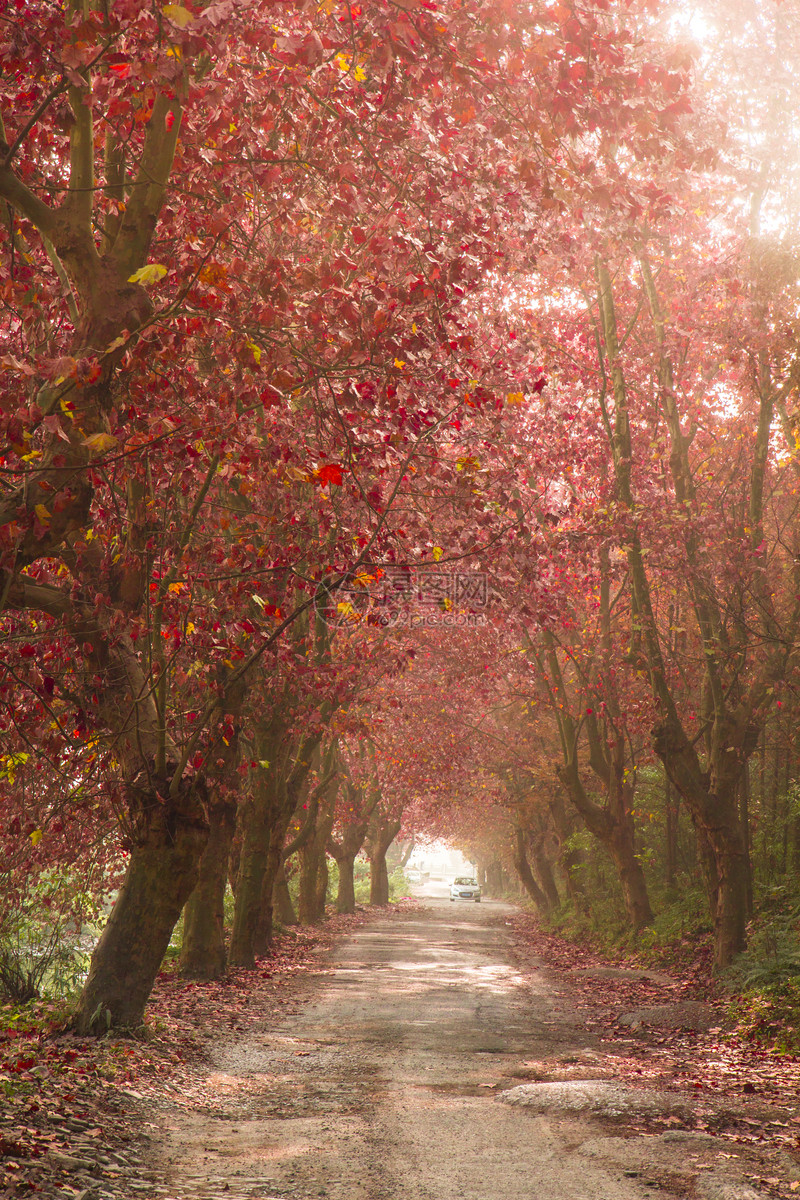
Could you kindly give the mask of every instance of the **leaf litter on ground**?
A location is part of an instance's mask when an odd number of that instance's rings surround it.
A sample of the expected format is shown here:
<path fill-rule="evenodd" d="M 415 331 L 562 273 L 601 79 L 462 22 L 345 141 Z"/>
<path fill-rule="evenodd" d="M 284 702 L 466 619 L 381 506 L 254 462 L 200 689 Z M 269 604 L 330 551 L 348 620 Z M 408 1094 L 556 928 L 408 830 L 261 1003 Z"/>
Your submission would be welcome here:
<path fill-rule="evenodd" d="M 573 942 L 544 929 L 533 913 L 519 912 L 504 920 L 512 935 L 522 965 L 530 967 L 535 960 L 546 966 L 554 985 L 582 1014 L 587 1031 L 595 1035 L 606 1062 L 608 1077 L 632 1086 L 682 1093 L 694 1102 L 697 1116 L 691 1127 L 725 1141 L 756 1148 L 771 1146 L 800 1164 L 800 1058 L 750 1044 L 737 1034 L 729 1003 L 713 976 L 711 958 L 706 945 L 686 946 L 682 955 L 654 967 L 635 955 L 606 956 L 590 945 Z M 771 1177 L 757 1180 L 762 1187 L 776 1197 L 798 1193 L 800 1185 Z M 642 1127 L 665 1128 L 686 1123 L 673 1115 L 642 1122 Z M 681 1014 L 702 1004 L 707 1020 L 681 1022 Z M 554 1063 L 525 1064 L 544 1078 Z M 620 1020 L 634 1011 L 640 1018 L 634 1029 Z M 662 1019 L 671 1012 L 675 1021 Z M 649 1023 L 648 1010 L 655 1010 Z"/>
<path fill-rule="evenodd" d="M 0 1199 L 32 1195 L 43 1199 L 106 1195 L 130 1198 L 131 1179 L 139 1179 L 141 1155 L 129 1148 L 142 1146 L 142 1106 L 165 1095 L 196 1104 L 201 1097 L 209 1059 L 208 1040 L 219 1038 L 220 1031 L 245 1032 L 270 1008 L 291 1012 L 299 983 L 317 963 L 322 952 L 377 914 L 364 909 L 353 914 L 332 916 L 322 927 L 290 929 L 277 937 L 270 956 L 258 960 L 253 970 L 230 970 L 222 980 L 211 982 L 186 981 L 172 968 L 159 973 L 142 1028 L 125 1037 L 115 1033 L 96 1040 L 77 1037 L 68 1028 L 63 1010 L 46 1002 L 35 1002 L 22 1009 L 0 1006 Z M 388 911 L 403 911 L 409 903 L 400 901 Z"/>

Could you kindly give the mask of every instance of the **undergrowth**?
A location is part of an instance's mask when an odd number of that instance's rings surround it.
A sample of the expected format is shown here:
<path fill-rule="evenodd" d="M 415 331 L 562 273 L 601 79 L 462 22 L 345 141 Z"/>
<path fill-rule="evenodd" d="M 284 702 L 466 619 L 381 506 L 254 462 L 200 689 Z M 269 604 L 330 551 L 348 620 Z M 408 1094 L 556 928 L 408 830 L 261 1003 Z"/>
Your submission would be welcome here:
<path fill-rule="evenodd" d="M 792 881 L 780 887 L 772 887 L 761 899 L 758 916 L 748 926 L 748 949 L 736 959 L 725 975 L 725 982 L 732 995 L 731 1012 L 740 1036 L 759 1045 L 775 1049 L 782 1053 L 800 1054 L 800 898 L 796 885 Z"/>

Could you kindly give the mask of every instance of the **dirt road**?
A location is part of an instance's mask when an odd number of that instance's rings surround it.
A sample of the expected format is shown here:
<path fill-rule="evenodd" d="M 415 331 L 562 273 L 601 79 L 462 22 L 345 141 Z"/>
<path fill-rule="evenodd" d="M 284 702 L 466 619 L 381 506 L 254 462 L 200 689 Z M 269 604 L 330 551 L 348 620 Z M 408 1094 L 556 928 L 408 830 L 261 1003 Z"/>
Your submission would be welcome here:
<path fill-rule="evenodd" d="M 676 1095 L 627 1089 L 614 1082 L 614 1063 L 587 1032 L 568 995 L 555 993 L 544 972 L 518 970 L 504 923 L 508 910 L 498 903 L 452 903 L 428 894 L 420 911 L 378 919 L 347 939 L 307 982 L 295 1015 L 265 1018 L 255 1031 L 215 1046 L 213 1071 L 204 1088 L 205 1101 L 168 1111 L 156 1153 L 161 1195 L 177 1198 L 383 1200 L 635 1200 L 662 1195 L 717 1200 L 754 1200 L 753 1165 L 744 1152 L 696 1130 L 688 1102 Z M 631 1134 L 641 1114 L 667 1117 L 660 1132 Z M 443 885 L 427 890 L 445 897 Z"/>

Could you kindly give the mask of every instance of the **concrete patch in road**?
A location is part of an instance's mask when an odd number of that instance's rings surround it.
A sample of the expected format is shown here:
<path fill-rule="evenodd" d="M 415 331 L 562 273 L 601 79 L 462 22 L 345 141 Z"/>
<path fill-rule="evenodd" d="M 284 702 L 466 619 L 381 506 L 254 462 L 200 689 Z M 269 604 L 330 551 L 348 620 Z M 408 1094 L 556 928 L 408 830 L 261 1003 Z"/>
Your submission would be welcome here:
<path fill-rule="evenodd" d="M 601 1116 L 614 1117 L 643 1115 L 650 1116 L 670 1114 L 688 1115 L 689 1107 L 685 1101 L 674 1099 L 660 1092 L 629 1088 L 606 1080 L 581 1079 L 577 1080 L 523 1084 L 501 1093 L 497 1098 L 505 1103 L 526 1108 L 534 1112 L 594 1113 Z"/>

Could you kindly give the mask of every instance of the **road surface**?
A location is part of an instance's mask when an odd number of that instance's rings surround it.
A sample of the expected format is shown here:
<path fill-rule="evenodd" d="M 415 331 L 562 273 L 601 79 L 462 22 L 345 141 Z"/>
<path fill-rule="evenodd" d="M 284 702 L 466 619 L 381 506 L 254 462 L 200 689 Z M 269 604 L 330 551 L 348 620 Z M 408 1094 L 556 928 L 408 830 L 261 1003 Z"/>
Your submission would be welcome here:
<path fill-rule="evenodd" d="M 172 1110 L 157 1148 L 162 1195 L 182 1200 L 310 1200 L 630 1200 L 666 1196 L 729 1200 L 755 1200 L 734 1153 L 721 1154 L 714 1139 L 692 1130 L 692 1117 L 665 1095 L 664 1112 L 678 1112 L 663 1133 L 630 1135 L 638 1104 L 652 1109 L 654 1095 L 616 1088 L 613 1063 L 585 1030 L 573 1002 L 553 988 L 544 971 L 519 971 L 503 923 L 510 910 L 496 901 L 449 903 L 444 883 L 418 889 L 425 908 L 379 918 L 345 940 L 308 981 L 295 1016 L 266 1016 L 258 1030 L 216 1045 L 205 1105 Z M 544 1061 L 554 1068 L 545 1078 L 570 1082 L 531 1085 Z"/>

